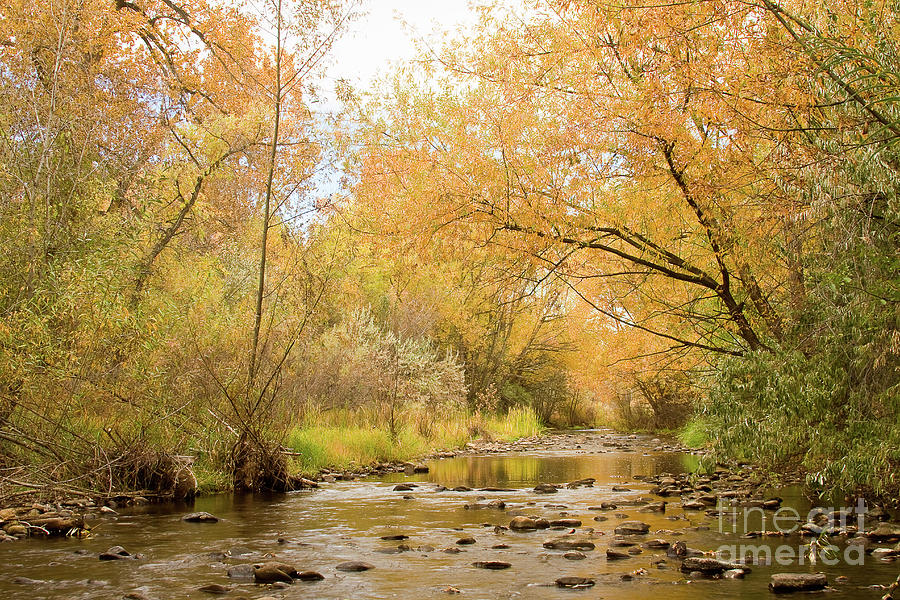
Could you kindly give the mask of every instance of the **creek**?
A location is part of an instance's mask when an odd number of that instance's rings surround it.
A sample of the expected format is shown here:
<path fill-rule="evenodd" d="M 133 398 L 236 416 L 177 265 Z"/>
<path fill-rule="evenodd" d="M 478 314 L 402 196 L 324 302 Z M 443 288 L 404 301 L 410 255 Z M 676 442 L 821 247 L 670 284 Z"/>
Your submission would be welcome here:
<path fill-rule="evenodd" d="M 868 586 L 892 582 L 898 566 L 866 555 L 862 565 L 846 564 L 843 543 L 837 542 L 840 559 L 836 565 L 810 564 L 800 549 L 810 538 L 741 539 L 746 530 L 772 529 L 771 512 L 747 511 L 747 523 L 739 510 L 737 521 L 681 508 L 679 497 L 651 498 L 649 476 L 694 472 L 701 458 L 690 453 L 659 449 L 648 437 L 621 436 L 604 430 L 556 436 L 524 452 L 461 456 L 427 462 L 429 473 L 410 475 L 399 473 L 323 484 L 321 489 L 267 497 L 226 495 L 197 498 L 192 505 L 172 504 L 132 507 L 92 518 L 93 534 L 90 538 L 27 539 L 0 545 L 0 598 L 120 599 L 130 592 L 154 599 L 216 597 L 197 590 L 201 585 L 220 584 L 231 589 L 224 598 L 448 598 L 488 598 L 614 598 L 622 600 L 720 598 L 773 598 L 767 587 L 772 573 L 825 571 L 836 598 L 877 599 L 884 593 Z M 796 557 L 781 564 L 753 564 L 744 579 L 694 579 L 679 570 L 680 560 L 637 542 L 640 553 L 621 560 L 607 560 L 605 550 L 615 538 L 614 529 L 623 521 L 641 521 L 650 525 L 650 534 L 639 539 L 683 540 L 688 547 L 708 551 L 727 545 L 767 546 L 773 551 L 792 547 Z M 324 581 L 295 583 L 281 590 L 227 577 L 227 567 L 275 560 L 322 573 Z M 582 527 L 522 532 L 501 529 L 517 514 L 555 519 L 568 518 L 582 520 Z M 546 540 L 564 536 L 594 542 L 596 549 L 583 551 L 584 558 L 542 546 Z M 805 517 L 811 506 L 795 486 L 765 492 Z M 594 484 L 541 495 L 532 489 L 540 482 L 561 484 L 594 477 Z M 100 561 L 97 555 L 115 544 L 144 556 L 136 560 Z M 597 585 L 584 590 L 560 589 L 553 582 L 564 575 L 591 578 Z M 180 518 L 189 511 L 208 511 L 221 519 L 216 523 L 186 523 Z M 365 561 L 375 568 L 364 572 L 343 572 L 334 567 L 344 561 Z M 669 502 L 664 512 L 642 512 L 641 498 Z M 494 571 L 472 566 L 477 561 L 505 561 L 512 567 Z M 506 508 L 470 508 L 500 499 Z M 410 491 L 393 491 L 398 482 L 417 485 Z M 617 503 L 617 509 L 597 510 L 602 501 Z M 408 535 L 402 542 L 382 537 Z M 487 486 L 511 491 L 478 491 Z M 463 538 L 473 538 L 475 543 L 457 544 Z M 462 485 L 473 491 L 452 491 Z"/>

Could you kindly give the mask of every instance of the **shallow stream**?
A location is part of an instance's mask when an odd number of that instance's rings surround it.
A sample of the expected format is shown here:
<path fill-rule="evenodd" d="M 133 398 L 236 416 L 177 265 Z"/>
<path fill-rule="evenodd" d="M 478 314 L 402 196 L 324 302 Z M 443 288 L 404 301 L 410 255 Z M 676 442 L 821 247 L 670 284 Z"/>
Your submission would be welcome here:
<path fill-rule="evenodd" d="M 204 584 L 220 584 L 232 588 L 224 598 L 476 598 L 614 598 L 622 600 L 720 598 L 772 598 L 767 586 L 771 573 L 826 571 L 830 582 L 840 575 L 847 577 L 829 598 L 878 599 L 884 592 L 867 586 L 893 582 L 900 564 L 866 558 L 862 566 L 798 563 L 758 565 L 743 579 L 688 581 L 673 557 L 657 566 L 666 551 L 646 549 L 626 560 L 608 561 L 605 553 L 617 522 L 640 519 L 652 527 L 648 539 L 684 540 L 691 549 L 712 550 L 725 545 L 758 544 L 799 548 L 803 541 L 797 536 L 766 542 L 738 538 L 746 524 L 707 516 L 703 511 L 683 511 L 677 498 L 670 498 L 666 513 L 646 512 L 626 503 L 647 496 L 651 485 L 634 477 L 692 471 L 699 461 L 694 455 L 654 450 L 641 438 L 628 450 L 609 447 L 609 441 L 625 440 L 608 432 L 586 432 L 566 449 L 555 445 L 522 453 L 465 456 L 428 462 L 430 473 L 413 475 L 393 474 L 374 479 L 328 483 L 318 490 L 270 497 L 218 496 L 197 499 L 193 505 L 150 506 L 122 509 L 118 515 L 96 517 L 94 535 L 87 539 L 30 539 L 0 545 L 0 598 L 119 599 L 133 591 L 155 599 L 216 597 L 196 590 Z M 514 514 L 583 520 L 574 537 L 591 540 L 597 546 L 580 561 L 564 557 L 565 552 L 543 548 L 544 540 L 569 534 L 570 529 L 526 532 L 495 531 L 496 525 L 508 525 Z M 324 574 L 323 582 L 296 583 L 282 590 L 227 578 L 228 565 L 263 562 L 269 558 Z M 531 489 L 539 482 L 564 483 L 590 477 L 597 479 L 593 487 L 565 488 L 554 494 L 537 494 Z M 99 561 L 97 555 L 115 544 L 144 555 L 140 560 Z M 581 576 L 596 579 L 596 586 L 582 590 L 559 589 L 552 583 L 561 576 Z M 771 491 L 804 515 L 810 507 L 795 488 Z M 183 523 L 180 516 L 190 511 L 209 511 L 222 519 L 215 524 Z M 376 568 L 355 574 L 336 570 L 335 565 L 349 559 L 369 562 Z M 480 497 L 503 500 L 507 509 L 464 508 Z M 510 568 L 497 572 L 473 567 L 473 561 L 511 562 Z M 604 501 L 620 503 L 616 510 L 589 510 Z M 392 491 L 396 483 L 417 483 L 413 492 Z M 439 491 L 438 486 L 467 486 L 475 491 Z M 761 529 L 759 514 L 752 514 L 746 527 Z M 407 541 L 385 541 L 381 536 L 407 534 Z M 484 487 L 510 488 L 514 491 L 482 492 Z M 474 537 L 474 544 L 457 545 L 463 537 Z M 16 576 L 36 581 L 15 584 Z M 617 485 L 629 491 L 612 491 Z M 412 549 L 397 550 L 401 543 Z"/>

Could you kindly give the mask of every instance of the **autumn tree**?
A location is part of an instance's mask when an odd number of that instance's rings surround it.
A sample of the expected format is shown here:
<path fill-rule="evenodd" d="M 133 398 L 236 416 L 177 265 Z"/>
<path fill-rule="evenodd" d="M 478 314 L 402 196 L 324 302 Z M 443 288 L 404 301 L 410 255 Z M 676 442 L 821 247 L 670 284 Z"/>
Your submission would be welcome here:
<path fill-rule="evenodd" d="M 61 0 L 42 4 L 14 3 L 4 8 L 0 26 L 4 135 L 0 152 L 0 205 L 4 254 L 0 306 L 3 312 L 1 449 L 12 463 L 69 465 L 58 471 L 37 468 L 33 476 L 50 486 L 64 477 L 89 487 L 106 477 L 105 487 L 168 486 L 158 475 L 193 443 L 205 465 L 226 461 L 219 449 L 242 422 L 259 430 L 264 417 L 248 418 L 243 411 L 260 388 L 273 395 L 283 353 L 271 351 L 273 343 L 287 347 L 318 287 L 319 278 L 291 224 L 301 208 L 319 150 L 301 91 L 346 14 L 340 2 L 298 2 L 290 7 L 291 51 L 278 52 L 265 33 L 271 14 L 255 14 L 224 3 L 153 1 L 89 4 Z M 278 258 L 266 279 L 243 260 L 257 243 L 261 222 L 279 238 L 261 247 Z M 270 318 L 254 328 L 253 291 L 245 286 L 248 277 L 262 282 Z M 207 427 L 219 429 L 220 438 L 200 441 Z M 251 380 L 246 376 L 250 345 L 256 362 Z M 232 392 L 233 374 L 241 373 L 240 395 Z M 281 113 L 280 132 L 275 136 L 273 115 Z M 262 331 L 259 344 L 251 344 L 253 329 Z M 308 273 L 307 286 L 296 281 Z"/>
<path fill-rule="evenodd" d="M 730 373 L 717 403 L 718 432 L 731 431 L 730 445 L 758 457 L 761 448 L 781 447 L 788 463 L 810 459 L 825 480 L 849 482 L 845 445 L 847 419 L 868 431 L 896 413 L 896 296 L 895 161 L 896 135 L 896 44 L 890 33 L 896 9 L 888 5 L 751 3 L 712 0 L 685 4 L 532 2 L 514 19 L 486 10 L 480 32 L 452 47 L 430 66 L 441 83 L 414 87 L 401 78 L 367 131 L 356 194 L 369 203 L 380 197 L 387 213 L 411 215 L 424 234 L 486 243 L 562 283 L 598 314 L 630 331 L 648 332 L 666 344 L 626 349 L 639 354 L 672 353 L 704 367 L 707 375 Z M 889 473 L 897 454 L 880 462 L 855 449 L 855 473 Z M 814 389 L 811 372 L 830 382 L 798 412 L 792 401 L 800 389 Z M 779 429 L 765 425 L 770 408 L 795 435 L 785 444 Z M 634 382 L 653 394 L 645 379 Z"/>

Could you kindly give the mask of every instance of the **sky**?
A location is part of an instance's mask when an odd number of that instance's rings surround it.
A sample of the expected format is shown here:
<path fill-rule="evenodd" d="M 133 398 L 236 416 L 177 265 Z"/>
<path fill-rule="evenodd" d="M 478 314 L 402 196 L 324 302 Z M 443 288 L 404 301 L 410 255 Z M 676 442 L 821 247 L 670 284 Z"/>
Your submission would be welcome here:
<path fill-rule="evenodd" d="M 328 69 L 328 80 L 345 79 L 358 89 L 365 88 L 378 74 L 387 72 L 397 61 L 415 58 L 415 38 L 427 39 L 436 32 L 452 31 L 461 26 L 472 27 L 477 21 L 476 13 L 469 9 L 469 0 L 364 0 L 362 10 L 366 13 L 350 25 L 348 30 L 331 50 L 331 64 Z"/>

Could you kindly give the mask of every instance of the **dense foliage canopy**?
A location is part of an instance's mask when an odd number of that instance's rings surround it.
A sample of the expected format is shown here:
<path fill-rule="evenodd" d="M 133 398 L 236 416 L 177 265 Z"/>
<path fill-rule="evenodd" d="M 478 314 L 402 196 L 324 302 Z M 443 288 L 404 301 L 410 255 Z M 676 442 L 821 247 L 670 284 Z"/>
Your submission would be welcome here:
<path fill-rule="evenodd" d="M 340 0 L 276 0 L 248 4 L 219 0 L 11 1 L 0 17 L 0 498 L 46 490 L 149 487 L 172 493 L 187 470 L 244 489 L 289 486 L 286 445 L 303 427 L 352 421 L 382 425 L 393 444 L 454 443 L 486 432 L 486 415 L 526 410 L 545 423 L 617 423 L 629 427 L 679 428 L 689 418 L 721 454 L 804 470 L 812 487 L 886 497 L 900 490 L 900 58 L 896 2 L 698 0 L 682 3 L 527 0 L 516 8 L 484 7 L 479 25 L 400 70 L 379 90 L 342 90 L 341 114 L 316 114 L 310 109 L 317 68 L 356 7 Z M 460 438 L 436 437 L 453 414 L 466 424 Z M 345 184 L 339 194 L 325 186 L 339 168 Z"/>

